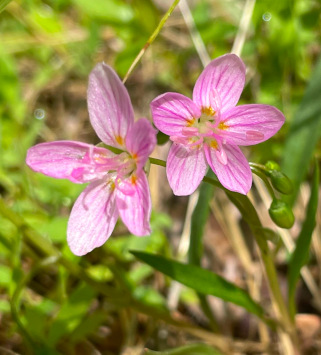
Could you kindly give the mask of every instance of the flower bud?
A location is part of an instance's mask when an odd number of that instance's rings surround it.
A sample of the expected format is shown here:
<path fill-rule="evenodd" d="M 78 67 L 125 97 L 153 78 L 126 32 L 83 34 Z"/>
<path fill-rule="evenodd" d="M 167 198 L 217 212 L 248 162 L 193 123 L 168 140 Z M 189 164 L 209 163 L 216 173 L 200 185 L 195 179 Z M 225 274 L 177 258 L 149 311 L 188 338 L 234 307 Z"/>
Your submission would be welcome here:
<path fill-rule="evenodd" d="M 294 216 L 292 211 L 290 207 L 283 201 L 276 199 L 274 199 L 269 209 L 269 213 L 271 218 L 275 224 L 282 228 L 284 228 L 288 229 L 292 227 L 294 223 Z"/>
<path fill-rule="evenodd" d="M 265 166 L 267 169 L 268 170 L 272 171 L 274 170 L 279 171 L 281 170 L 279 165 L 276 162 L 272 161 L 268 161 L 265 165 Z"/>
<path fill-rule="evenodd" d="M 293 186 L 292 182 L 286 175 L 279 171 L 274 170 L 269 173 L 270 177 L 273 187 L 278 191 L 284 194 L 288 195 L 292 193 L 293 191 Z"/>

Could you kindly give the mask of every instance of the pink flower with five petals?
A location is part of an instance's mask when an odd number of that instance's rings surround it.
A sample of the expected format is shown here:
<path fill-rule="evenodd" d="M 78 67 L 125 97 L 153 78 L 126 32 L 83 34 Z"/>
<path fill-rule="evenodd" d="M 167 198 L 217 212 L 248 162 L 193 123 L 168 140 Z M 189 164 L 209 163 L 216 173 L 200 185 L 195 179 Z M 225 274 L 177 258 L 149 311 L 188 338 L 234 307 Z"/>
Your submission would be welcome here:
<path fill-rule="evenodd" d="M 143 168 L 156 144 L 156 131 L 147 119 L 143 118 L 135 122 L 132 105 L 126 88 L 112 69 L 104 63 L 100 63 L 94 69 L 89 76 L 88 101 L 88 107 L 91 123 L 99 138 L 106 144 L 124 150 L 118 156 L 107 149 L 79 142 L 69 141 L 59 141 L 39 144 L 30 148 L 27 154 L 26 162 L 34 170 L 55 178 L 64 178 L 76 183 L 90 183 L 77 199 L 72 209 L 68 224 L 67 235 L 68 244 L 72 252 L 77 255 L 83 255 L 104 244 L 112 232 L 119 215 L 128 228 L 130 232 L 138 236 L 150 235 L 151 198 L 147 178 Z"/>
<path fill-rule="evenodd" d="M 167 176 L 171 187 L 175 195 L 190 195 L 198 187 L 206 172 L 208 163 L 223 186 L 232 191 L 247 194 L 252 185 L 252 175 L 248 162 L 238 146 L 246 146 L 260 143 L 268 139 L 278 131 L 284 123 L 285 117 L 277 108 L 268 105 L 256 104 L 236 106 L 245 84 L 245 65 L 239 57 L 233 54 L 227 54 L 213 60 L 203 71 L 196 82 L 193 92 L 193 100 L 181 94 L 169 92 L 159 96 L 152 101 L 151 108 L 154 121 L 157 128 L 164 133 L 174 142 L 170 149 L 167 161 Z"/>

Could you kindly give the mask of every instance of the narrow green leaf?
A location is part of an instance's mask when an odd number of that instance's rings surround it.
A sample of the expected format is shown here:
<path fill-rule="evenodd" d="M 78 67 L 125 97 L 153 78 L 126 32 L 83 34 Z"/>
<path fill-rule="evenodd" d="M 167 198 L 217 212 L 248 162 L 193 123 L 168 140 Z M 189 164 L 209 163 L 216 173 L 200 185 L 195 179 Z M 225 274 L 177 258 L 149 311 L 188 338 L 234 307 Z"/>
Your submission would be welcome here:
<path fill-rule="evenodd" d="M 201 184 L 199 198 L 193 213 L 191 221 L 191 233 L 190 244 L 188 252 L 188 258 L 190 264 L 199 265 L 202 256 L 203 250 L 203 244 L 202 242 L 205 225 L 208 217 L 209 211 L 209 203 L 213 195 L 214 189 L 212 185 L 208 184 Z M 207 175 L 209 178 L 213 178 L 214 174 L 211 169 Z"/>
<path fill-rule="evenodd" d="M 201 184 L 200 189 L 198 200 L 191 219 L 191 232 L 190 243 L 188 252 L 188 256 L 189 264 L 197 265 L 198 267 L 201 263 L 201 259 L 203 254 L 203 238 L 205 225 L 207 221 L 209 213 L 209 204 L 211 199 L 213 195 L 214 189 L 213 185 L 209 184 Z M 201 307 L 205 315 L 207 316 L 213 331 L 218 331 L 218 325 L 210 306 L 209 306 L 206 295 L 199 293 L 197 293 Z M 209 170 L 206 176 L 209 178 L 215 178 L 215 173 L 211 170 Z"/>
<path fill-rule="evenodd" d="M 293 119 L 293 121 L 288 134 L 283 155 L 282 169 L 294 183 L 294 192 L 291 196 L 289 202 L 293 203 L 296 197 L 300 184 L 303 180 L 308 170 L 309 165 L 312 158 L 315 147 L 321 134 L 321 122 L 320 118 L 321 114 L 321 102 L 320 98 L 321 86 L 321 55 L 312 75 L 311 79 L 300 106 Z"/>
<path fill-rule="evenodd" d="M 200 343 L 195 343 L 197 344 L 192 344 L 179 347 L 161 352 L 149 350 L 146 350 L 145 355 L 187 355 L 185 354 L 192 355 L 221 355 L 221 352 L 218 351 L 214 349 L 208 345 Z"/>
<path fill-rule="evenodd" d="M 228 302 L 231 302 L 242 307 L 261 318 L 264 318 L 264 311 L 249 295 L 246 291 L 225 280 L 225 279 L 216 274 L 209 271 L 193 265 L 184 264 L 179 262 L 168 259 L 158 255 L 135 251 L 131 251 L 132 254 L 150 266 L 179 282 L 203 294 L 216 296 Z"/>
<path fill-rule="evenodd" d="M 311 245 L 312 234 L 316 224 L 316 215 L 318 204 L 319 173 L 318 163 L 316 161 L 312 184 L 310 198 L 307 209 L 305 220 L 302 226 L 302 228 L 297 240 L 295 249 L 292 254 L 289 265 L 288 282 L 288 293 L 290 313 L 293 318 L 296 312 L 295 301 L 295 293 L 296 285 L 300 276 L 300 272 L 302 267 L 306 264 L 309 255 L 310 243 Z"/>
<path fill-rule="evenodd" d="M 10 0 L 0 0 L 0 13 L 4 10 L 7 5 L 12 1 Z"/>

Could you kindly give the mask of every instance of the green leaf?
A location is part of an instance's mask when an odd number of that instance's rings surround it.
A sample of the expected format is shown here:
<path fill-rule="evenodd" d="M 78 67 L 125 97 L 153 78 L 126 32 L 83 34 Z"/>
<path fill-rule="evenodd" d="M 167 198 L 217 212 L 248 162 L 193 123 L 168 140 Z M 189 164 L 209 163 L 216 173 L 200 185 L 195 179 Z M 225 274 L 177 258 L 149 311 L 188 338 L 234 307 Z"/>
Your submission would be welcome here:
<path fill-rule="evenodd" d="M 9 301 L 4 299 L 0 299 L 0 313 L 9 313 L 11 309 L 10 307 L 10 303 Z"/>
<path fill-rule="evenodd" d="M 321 133 L 321 122 L 320 118 L 321 114 L 321 102 L 320 98 L 321 86 L 321 55 L 315 68 L 310 81 L 300 106 L 293 119 L 284 148 L 282 169 L 294 183 L 294 193 L 291 197 L 291 203 L 293 203 L 296 197 L 299 187 L 307 172 L 315 148 Z"/>
<path fill-rule="evenodd" d="M 315 168 L 313 178 L 310 198 L 307 209 L 305 220 L 302 226 L 302 228 L 297 240 L 295 249 L 292 254 L 290 260 L 289 265 L 288 282 L 289 286 L 288 293 L 290 313 L 293 318 L 296 312 L 295 301 L 295 293 L 296 285 L 300 276 L 300 272 L 302 267 L 306 264 L 309 255 L 310 243 L 311 245 L 312 234 L 316 224 L 316 215 L 318 204 L 319 171 L 318 163 L 316 161 Z"/>
<path fill-rule="evenodd" d="M 75 328 L 79 326 L 83 319 L 86 315 L 95 296 L 95 293 L 92 287 L 87 285 L 81 285 L 72 293 L 63 305 L 60 310 L 57 316 L 50 329 L 48 340 L 48 346 L 54 346 L 60 338 L 64 335 L 70 334 Z"/>
<path fill-rule="evenodd" d="M 160 309 L 166 310 L 166 302 L 164 298 L 161 294 L 151 287 L 149 286 L 136 286 L 134 290 L 133 295 L 136 300 L 138 300 L 143 303 L 149 305 L 156 307 Z"/>
<path fill-rule="evenodd" d="M 228 302 L 231 302 L 242 307 L 261 318 L 264 318 L 264 312 L 260 305 L 259 305 L 250 297 L 246 291 L 225 280 L 225 279 L 216 274 L 197 266 L 185 264 L 168 259 L 158 255 L 135 251 L 130 251 L 134 256 L 161 272 L 179 282 L 205 295 L 212 295 L 220 298 Z"/>
<path fill-rule="evenodd" d="M 12 0 L 0 0 L 0 12 L 2 12 L 5 8 L 11 1 Z"/>
<path fill-rule="evenodd" d="M 221 355 L 221 352 L 220 352 L 205 344 L 199 343 L 195 343 L 197 344 L 192 344 L 176 348 L 162 352 L 148 350 L 143 354 L 150 355 L 184 355 L 188 354 L 189 355 Z"/>
<path fill-rule="evenodd" d="M 202 242 L 205 225 L 208 217 L 209 211 L 209 203 L 213 195 L 214 189 L 212 185 L 203 183 L 200 188 L 200 192 L 197 204 L 195 208 L 192 216 L 191 225 L 191 237 L 190 244 L 188 252 L 189 263 L 199 266 L 203 251 L 203 244 Z M 209 178 L 213 178 L 214 174 L 210 169 L 207 175 Z"/>
<path fill-rule="evenodd" d="M 79 6 L 84 13 L 93 18 L 95 18 L 113 23 L 128 23 L 134 16 L 132 8 L 127 4 L 121 1 L 117 0 L 97 0 L 93 1 L 81 0 L 73 0 L 74 3 Z"/>
<path fill-rule="evenodd" d="M 83 321 L 76 327 L 71 336 L 71 340 L 74 342 L 79 341 L 86 338 L 89 334 L 93 334 L 106 319 L 107 315 L 103 313 L 99 310 L 88 316 L 88 318 Z"/>
<path fill-rule="evenodd" d="M 29 304 L 25 305 L 25 310 L 23 319 L 25 327 L 29 329 L 30 334 L 34 340 L 35 339 L 44 341 L 46 340 L 45 331 L 46 322 L 48 318 L 48 315 L 39 308 L 37 306 L 27 305 Z"/>
<path fill-rule="evenodd" d="M 0 286 L 8 286 L 10 284 L 11 280 L 11 275 L 12 273 L 11 268 L 5 265 L 0 265 Z"/>
<path fill-rule="evenodd" d="M 191 232 L 190 243 L 188 252 L 188 256 L 189 264 L 200 266 L 201 260 L 203 253 L 203 237 L 205 225 L 207 221 L 209 213 L 209 204 L 211 199 L 213 195 L 214 189 L 213 185 L 209 184 L 201 184 L 200 189 L 198 200 L 191 219 Z M 208 318 L 210 322 L 213 331 L 218 331 L 218 326 L 214 316 L 208 303 L 206 296 L 200 293 L 197 293 L 201 307 L 204 313 Z M 206 176 L 209 178 L 215 178 L 215 175 L 212 170 L 209 170 Z"/>

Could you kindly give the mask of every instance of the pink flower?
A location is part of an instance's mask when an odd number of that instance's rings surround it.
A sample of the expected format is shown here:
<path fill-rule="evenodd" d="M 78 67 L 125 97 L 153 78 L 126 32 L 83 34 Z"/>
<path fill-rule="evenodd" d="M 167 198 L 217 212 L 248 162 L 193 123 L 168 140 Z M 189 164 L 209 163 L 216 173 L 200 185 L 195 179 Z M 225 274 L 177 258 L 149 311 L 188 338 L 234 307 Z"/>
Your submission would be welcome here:
<path fill-rule="evenodd" d="M 150 234 L 151 198 L 147 178 L 143 168 L 156 143 L 156 132 L 147 119 L 143 118 L 134 123 L 134 117 L 132 105 L 126 88 L 112 69 L 107 64 L 102 63 L 97 65 L 91 73 L 89 78 L 88 99 L 88 107 L 91 123 L 99 138 L 106 144 L 125 151 L 118 155 L 106 149 L 79 142 L 67 141 L 59 141 L 39 144 L 29 149 L 27 155 L 26 162 L 34 170 L 55 178 L 64 178 L 76 183 L 90 183 L 77 199 L 72 209 L 68 224 L 67 235 L 68 244 L 72 252 L 77 255 L 83 255 L 104 244 L 113 231 L 119 215 L 132 234 L 142 236 Z"/>
<path fill-rule="evenodd" d="M 161 131 L 170 136 L 170 139 L 174 142 L 170 149 L 167 161 L 167 176 L 171 187 L 175 195 L 188 195 L 194 192 L 207 172 L 207 162 L 223 186 L 232 191 L 247 194 L 252 184 L 252 177 L 249 165 L 238 145 L 251 145 L 260 143 L 268 139 L 280 129 L 284 122 L 284 116 L 279 110 L 272 106 L 257 104 L 236 106 L 245 83 L 245 66 L 241 59 L 233 54 L 227 54 L 212 61 L 203 71 L 196 82 L 193 92 L 193 100 L 178 93 L 166 93 L 155 98 L 151 104 L 152 113 L 155 125 Z"/>

